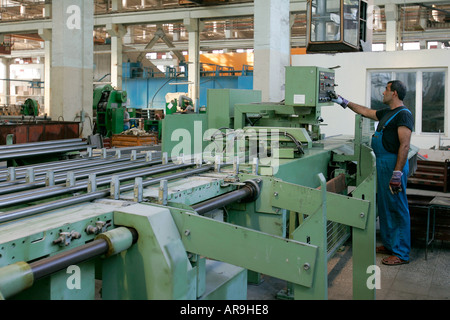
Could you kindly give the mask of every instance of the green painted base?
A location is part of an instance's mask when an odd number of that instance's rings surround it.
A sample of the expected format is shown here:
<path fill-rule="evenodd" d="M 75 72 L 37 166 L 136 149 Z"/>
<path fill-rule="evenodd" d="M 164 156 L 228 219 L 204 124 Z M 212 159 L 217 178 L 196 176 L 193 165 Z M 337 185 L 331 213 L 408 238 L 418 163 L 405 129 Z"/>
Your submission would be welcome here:
<path fill-rule="evenodd" d="M 206 263 L 206 287 L 205 294 L 198 299 L 202 300 L 245 300 L 247 297 L 247 270 L 240 267 L 217 261 L 207 260 Z"/>

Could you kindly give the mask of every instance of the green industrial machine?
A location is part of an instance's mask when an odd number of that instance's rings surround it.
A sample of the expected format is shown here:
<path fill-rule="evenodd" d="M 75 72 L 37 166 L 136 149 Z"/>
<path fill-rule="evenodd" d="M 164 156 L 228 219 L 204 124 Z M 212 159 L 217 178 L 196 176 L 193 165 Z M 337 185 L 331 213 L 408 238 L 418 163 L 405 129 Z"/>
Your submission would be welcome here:
<path fill-rule="evenodd" d="M 163 151 L 124 155 L 118 150 L 115 155 L 88 156 L 75 162 L 61 163 L 32 172 L 31 168 L 19 173 L 8 167 L 0 184 L 0 296 L 6 299 L 143 299 L 232 300 L 247 299 L 247 282 L 258 283 L 262 274 L 286 281 L 286 289 L 278 294 L 279 299 L 327 299 L 328 279 L 327 261 L 344 242 L 351 240 L 353 268 L 353 299 L 375 299 L 375 286 L 366 285 L 372 275 L 367 271 L 375 265 L 375 184 L 375 157 L 368 143 L 369 121 L 356 117 L 354 139 L 338 138 L 324 139 L 320 132 L 320 108 L 331 103 L 324 100 L 324 91 L 334 86 L 334 72 L 330 70 L 291 67 L 287 72 L 285 103 L 262 103 L 260 93 L 252 91 L 210 90 L 206 114 L 175 114 L 163 119 Z M 309 80 L 296 78 L 305 71 Z M 305 89 L 298 81 L 313 83 Z M 5 186 L 15 180 L 14 189 Z"/>
<path fill-rule="evenodd" d="M 21 107 L 21 114 L 27 116 L 38 116 L 39 114 L 39 104 L 36 100 L 29 98 L 28 98 Z"/>
<path fill-rule="evenodd" d="M 119 134 L 123 132 L 124 124 L 124 108 L 126 108 L 127 102 L 127 92 L 125 91 L 115 90 L 110 84 L 94 89 L 93 98 L 93 106 L 94 116 L 96 120 L 95 127 L 95 131 L 105 137 L 110 137 L 114 134 Z"/>

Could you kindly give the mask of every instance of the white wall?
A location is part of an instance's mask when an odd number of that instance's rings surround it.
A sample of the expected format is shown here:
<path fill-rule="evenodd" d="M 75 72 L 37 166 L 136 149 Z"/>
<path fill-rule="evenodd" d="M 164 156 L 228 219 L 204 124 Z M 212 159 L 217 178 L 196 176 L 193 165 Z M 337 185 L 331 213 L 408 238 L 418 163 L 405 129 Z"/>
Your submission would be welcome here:
<path fill-rule="evenodd" d="M 292 56 L 292 66 L 315 66 L 328 68 L 340 66 L 336 71 L 336 81 L 338 85 L 336 92 L 347 99 L 362 105 L 368 105 L 370 101 L 367 85 L 368 70 L 381 69 L 405 69 L 428 68 L 446 68 L 446 81 L 445 134 L 441 134 L 441 145 L 450 145 L 450 128 L 448 119 L 450 104 L 450 83 L 448 70 L 450 66 L 450 50 L 442 49 L 435 49 L 431 50 L 404 51 L 382 52 L 364 52 L 329 54 L 312 54 Z M 321 132 L 327 136 L 340 135 L 353 135 L 355 115 L 351 110 L 342 108 L 337 105 L 322 108 L 322 117 L 326 126 L 322 127 Z M 412 144 L 423 149 L 428 149 L 434 146 L 438 147 L 439 134 L 422 133 L 418 134 L 413 133 Z"/>

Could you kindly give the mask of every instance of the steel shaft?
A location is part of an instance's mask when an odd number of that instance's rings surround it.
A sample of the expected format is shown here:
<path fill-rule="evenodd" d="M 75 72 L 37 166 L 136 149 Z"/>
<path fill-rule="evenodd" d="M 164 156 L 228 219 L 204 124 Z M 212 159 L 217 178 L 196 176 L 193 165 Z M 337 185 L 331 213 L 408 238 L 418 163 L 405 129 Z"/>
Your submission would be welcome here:
<path fill-rule="evenodd" d="M 239 201 L 254 199 L 259 196 L 259 187 L 257 183 L 253 180 L 245 181 L 245 185 L 239 189 L 222 195 L 200 203 L 192 206 L 197 213 L 201 215 L 211 211 Z"/>
<path fill-rule="evenodd" d="M 29 264 L 33 273 L 35 281 L 61 270 L 71 265 L 75 265 L 106 253 L 109 247 L 107 241 L 102 239 L 99 239 L 84 245 L 51 257 L 45 258 Z"/>

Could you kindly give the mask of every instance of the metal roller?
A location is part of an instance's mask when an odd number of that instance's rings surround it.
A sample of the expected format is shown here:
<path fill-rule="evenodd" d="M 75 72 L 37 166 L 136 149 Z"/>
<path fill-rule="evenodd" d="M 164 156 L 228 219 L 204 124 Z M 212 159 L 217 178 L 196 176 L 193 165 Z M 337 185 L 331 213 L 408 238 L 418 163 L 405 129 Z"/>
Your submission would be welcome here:
<path fill-rule="evenodd" d="M 63 269 L 71 265 L 75 265 L 93 258 L 106 254 L 110 251 L 113 252 L 110 255 L 119 253 L 137 241 L 138 235 L 135 229 L 123 227 L 106 232 L 93 241 L 81 246 L 50 257 L 39 260 L 29 264 L 34 275 L 34 281 L 38 280 Z M 120 246 L 122 250 L 114 250 Z M 122 243 L 126 243 L 120 245 L 117 243 Z"/>
<path fill-rule="evenodd" d="M 243 186 L 237 190 L 228 193 L 197 204 L 192 207 L 197 213 L 201 215 L 211 211 L 239 201 L 252 201 L 256 200 L 259 196 L 260 192 L 260 185 L 259 187 L 260 180 L 256 179 L 245 181 Z"/>
<path fill-rule="evenodd" d="M 23 261 L 0 268 L 0 298 L 9 298 L 31 287 L 37 281 L 72 265 L 76 265 L 94 258 L 102 256 L 108 257 L 119 253 L 127 249 L 137 242 L 138 234 L 136 230 L 132 228 L 120 227 L 98 235 L 95 240 L 86 244 L 40 260 L 29 263 Z"/>

